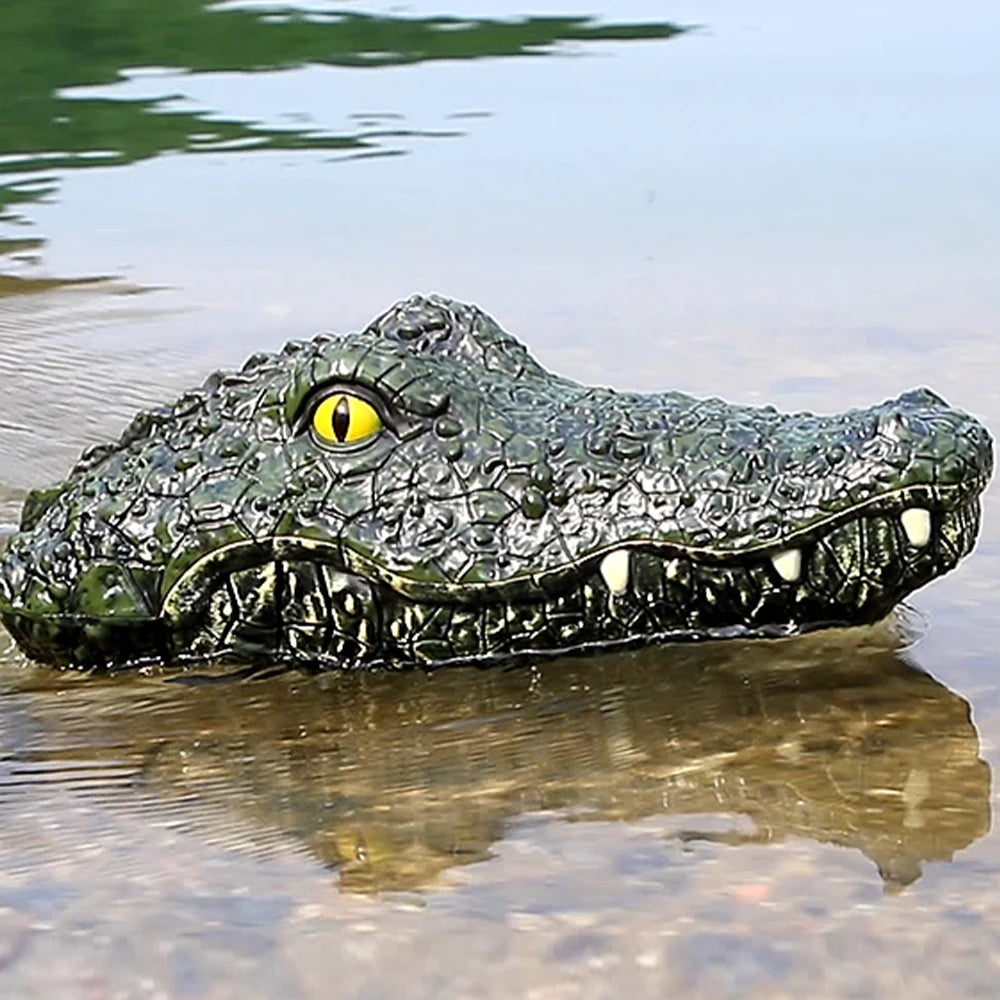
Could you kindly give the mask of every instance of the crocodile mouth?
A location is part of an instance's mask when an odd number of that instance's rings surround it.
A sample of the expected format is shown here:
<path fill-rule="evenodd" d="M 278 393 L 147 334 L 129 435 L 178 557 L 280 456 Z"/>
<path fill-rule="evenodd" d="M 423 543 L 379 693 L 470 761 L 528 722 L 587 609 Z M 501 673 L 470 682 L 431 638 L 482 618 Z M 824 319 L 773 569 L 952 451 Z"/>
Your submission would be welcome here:
<path fill-rule="evenodd" d="M 742 636 L 778 637 L 826 627 L 874 623 L 912 591 L 953 568 L 975 543 L 981 518 L 977 490 L 954 487 L 913 486 L 827 518 L 774 542 L 732 551 L 711 550 L 646 539 L 626 540 L 544 573 L 492 583 L 448 584 L 409 580 L 341 545 L 293 535 L 231 545 L 203 556 L 176 580 L 163 599 L 160 615 L 174 637 L 174 660 L 312 660 L 322 665 L 355 660 L 367 664 L 483 662 L 518 654 L 539 655 L 676 640 Z"/>

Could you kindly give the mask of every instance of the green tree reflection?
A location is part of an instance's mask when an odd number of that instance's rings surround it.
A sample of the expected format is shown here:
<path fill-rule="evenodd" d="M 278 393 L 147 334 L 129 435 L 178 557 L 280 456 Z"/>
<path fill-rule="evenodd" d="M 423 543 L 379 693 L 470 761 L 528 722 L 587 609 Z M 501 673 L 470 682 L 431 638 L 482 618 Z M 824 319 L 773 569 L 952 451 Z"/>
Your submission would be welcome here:
<path fill-rule="evenodd" d="M 54 192 L 52 172 L 66 169 L 127 164 L 168 152 L 203 153 L 234 149 L 336 149 L 364 155 L 380 151 L 380 135 L 361 129 L 341 135 L 301 125 L 276 128 L 257 121 L 221 117 L 211 111 L 178 110 L 173 93 L 156 99 L 127 99 L 74 95 L 73 89 L 111 84 L 122 80 L 130 69 L 162 67 L 191 72 L 253 72 L 291 68 L 309 63 L 353 67 L 377 67 L 430 61 L 547 54 L 566 42 L 670 38 L 685 29 L 667 22 L 605 23 L 587 16 L 528 16 L 510 20 L 448 17 L 406 18 L 339 10 L 307 11 L 289 6 L 251 8 L 189 0 L 6 0 L 0 6 L 0 176 L 18 176 L 19 183 L 0 183 L 0 222 L 21 223 L 26 205 Z M 39 248 L 40 240 L 6 232 L 0 240 L 0 257 Z"/>

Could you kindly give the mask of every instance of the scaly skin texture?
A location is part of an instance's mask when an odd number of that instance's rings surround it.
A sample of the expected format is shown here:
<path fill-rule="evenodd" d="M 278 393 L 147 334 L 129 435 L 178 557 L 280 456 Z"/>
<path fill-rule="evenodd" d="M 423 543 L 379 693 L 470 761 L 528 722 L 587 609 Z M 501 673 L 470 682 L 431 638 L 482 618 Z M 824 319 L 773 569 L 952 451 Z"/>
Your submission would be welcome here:
<path fill-rule="evenodd" d="M 325 667 L 436 665 L 710 636 L 791 634 L 829 625 L 875 622 L 914 589 L 952 568 L 974 546 L 981 493 L 992 470 L 992 442 L 982 425 L 923 388 L 867 409 L 826 417 L 731 405 L 672 392 L 647 396 L 579 385 L 541 369 L 524 348 L 479 309 L 436 297 L 414 297 L 392 308 L 357 336 L 323 336 L 251 358 L 240 372 L 217 374 L 170 406 L 139 414 L 117 444 L 90 449 L 60 486 L 31 495 L 0 569 L 0 617 L 26 652 L 41 661 L 85 667 L 204 661 L 289 662 Z M 318 401 L 335 389 L 362 396 L 382 417 L 382 432 L 352 445 L 323 442 L 309 426 Z"/>

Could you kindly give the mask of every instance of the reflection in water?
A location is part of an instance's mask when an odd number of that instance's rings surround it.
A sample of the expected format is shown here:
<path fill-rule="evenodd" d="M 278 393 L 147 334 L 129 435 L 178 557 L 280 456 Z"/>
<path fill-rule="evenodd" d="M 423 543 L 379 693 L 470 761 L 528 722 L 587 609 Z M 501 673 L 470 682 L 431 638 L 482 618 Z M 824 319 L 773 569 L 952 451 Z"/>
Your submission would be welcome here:
<path fill-rule="evenodd" d="M 223 836 L 252 827 L 257 846 L 290 834 L 340 873 L 341 885 L 353 892 L 424 886 L 447 867 L 485 859 L 511 819 L 536 810 L 559 810 L 572 819 L 632 820 L 662 814 L 684 815 L 682 838 L 707 837 L 708 814 L 748 817 L 756 832 L 741 839 L 772 843 L 793 835 L 858 849 L 874 861 L 888 886 L 903 886 L 919 877 L 922 861 L 945 860 L 989 830 L 990 769 L 983 760 L 966 701 L 899 657 L 884 629 L 833 633 L 777 642 L 728 642 L 553 663 L 532 669 L 398 674 L 284 674 L 266 679 L 179 684 L 159 680 L 82 678 L 7 667 L 2 680 L 21 691 L 4 696 L 9 729 L 36 733 L 7 748 L 9 768 L 73 785 L 85 764 L 91 795 L 122 784 L 127 801 L 138 785 L 152 791 L 175 816 Z M 17 781 L 0 781 L 0 796 L 17 795 Z"/>
<path fill-rule="evenodd" d="M 74 94 L 70 88 L 103 86 L 125 80 L 132 70 L 154 67 L 194 72 L 255 72 L 311 65 L 370 67 L 544 53 L 565 42 L 670 38 L 683 30 L 665 21 L 614 25 L 583 16 L 525 17 L 510 20 L 444 17 L 394 17 L 339 10 L 296 10 L 293 5 L 245 8 L 199 0 L 130 0 L 4 0 L 0 14 L 0 175 L 29 175 L 0 186 L 0 223 L 24 222 L 13 206 L 35 201 L 53 192 L 51 177 L 41 180 L 38 172 L 134 163 L 167 152 L 213 152 L 239 150 L 335 150 L 361 156 L 383 148 L 386 140 L 420 134 L 397 126 L 388 131 L 357 120 L 355 130 L 337 134 L 304 122 L 275 125 L 177 108 L 177 77 L 172 75 L 161 98 L 125 99 Z M 35 254 L 43 242 L 18 234 L 0 238 L 0 258 Z M 30 278 L 0 286 L 0 295 L 31 289 Z"/>

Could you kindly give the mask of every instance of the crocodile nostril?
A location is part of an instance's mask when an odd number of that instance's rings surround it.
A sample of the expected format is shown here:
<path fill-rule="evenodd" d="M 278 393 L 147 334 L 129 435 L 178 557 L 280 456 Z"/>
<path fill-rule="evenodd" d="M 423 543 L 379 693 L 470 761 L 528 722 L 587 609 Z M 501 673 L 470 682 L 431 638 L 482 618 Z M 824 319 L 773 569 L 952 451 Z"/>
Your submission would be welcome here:
<path fill-rule="evenodd" d="M 904 393 L 898 397 L 898 402 L 903 404 L 914 405 L 919 405 L 939 407 L 945 407 L 948 405 L 944 398 L 933 391 L 926 387 L 920 387 Z"/>

